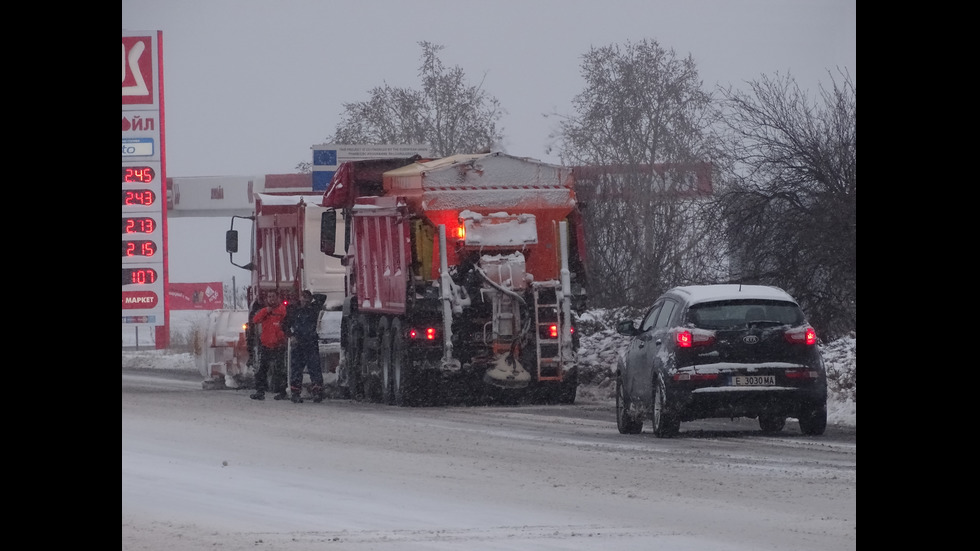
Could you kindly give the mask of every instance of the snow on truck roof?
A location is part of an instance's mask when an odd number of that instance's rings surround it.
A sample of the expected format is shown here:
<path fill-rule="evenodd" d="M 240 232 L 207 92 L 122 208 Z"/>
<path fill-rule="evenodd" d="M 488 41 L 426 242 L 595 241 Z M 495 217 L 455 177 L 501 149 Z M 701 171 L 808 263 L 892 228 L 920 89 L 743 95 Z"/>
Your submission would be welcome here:
<path fill-rule="evenodd" d="M 731 284 L 719 284 L 717 285 L 699 285 L 674 287 L 668 292 L 674 292 L 687 296 L 690 304 L 718 300 L 751 299 L 777 300 L 788 301 L 796 304 L 795 300 L 790 295 L 780 288 L 772 286 Z"/>
<path fill-rule="evenodd" d="M 298 205 L 301 200 L 308 205 L 321 205 L 322 195 L 276 195 L 260 193 L 256 193 L 256 198 L 265 205 L 272 206 L 289 206 Z"/>
<path fill-rule="evenodd" d="M 424 162 L 418 162 L 384 172 L 384 188 L 393 194 L 416 197 L 423 209 L 429 211 L 447 211 L 465 209 L 524 211 L 547 209 L 567 211 L 575 207 L 572 170 L 567 167 L 546 163 L 526 157 L 518 157 L 497 152 L 477 154 L 459 154 Z"/>
<path fill-rule="evenodd" d="M 498 152 L 478 154 L 459 154 L 429 161 L 413 163 L 409 165 L 384 172 L 385 179 L 394 183 L 395 188 L 477 188 L 488 186 L 495 188 L 506 187 L 557 187 L 565 185 L 571 173 L 571 168 L 546 163 L 526 157 L 518 157 Z M 485 172 L 489 179 L 482 181 Z"/>

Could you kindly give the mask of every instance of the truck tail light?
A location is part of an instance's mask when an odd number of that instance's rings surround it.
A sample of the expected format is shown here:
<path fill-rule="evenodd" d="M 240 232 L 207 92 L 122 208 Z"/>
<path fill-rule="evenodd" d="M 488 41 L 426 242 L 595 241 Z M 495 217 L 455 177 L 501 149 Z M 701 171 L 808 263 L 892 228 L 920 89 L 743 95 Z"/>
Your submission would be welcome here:
<path fill-rule="evenodd" d="M 795 344 L 804 344 L 808 346 L 815 345 L 817 341 L 815 331 L 811 326 L 807 325 L 801 327 L 795 328 L 785 332 L 783 337 L 789 342 Z"/>
<path fill-rule="evenodd" d="M 681 330 L 676 335 L 676 342 L 678 347 L 683 348 L 689 348 L 699 346 L 706 346 L 715 342 L 715 334 L 709 331 L 695 330 Z"/>
<path fill-rule="evenodd" d="M 539 338 L 546 339 L 557 339 L 559 330 L 557 324 L 543 324 L 539 326 L 538 332 L 539 334 Z"/>
<path fill-rule="evenodd" d="M 457 238 L 461 240 L 465 240 L 466 232 L 464 223 L 460 223 L 457 228 L 456 233 Z"/>
<path fill-rule="evenodd" d="M 409 339 L 415 339 L 436 340 L 438 337 L 438 331 L 432 327 L 421 329 L 412 328 L 408 330 L 408 335 Z"/>
<path fill-rule="evenodd" d="M 544 339 L 559 339 L 559 324 L 552 323 L 550 324 L 543 324 L 538 326 L 538 330 L 539 338 Z M 569 327 L 568 333 L 571 337 L 575 332 L 575 327 Z"/>

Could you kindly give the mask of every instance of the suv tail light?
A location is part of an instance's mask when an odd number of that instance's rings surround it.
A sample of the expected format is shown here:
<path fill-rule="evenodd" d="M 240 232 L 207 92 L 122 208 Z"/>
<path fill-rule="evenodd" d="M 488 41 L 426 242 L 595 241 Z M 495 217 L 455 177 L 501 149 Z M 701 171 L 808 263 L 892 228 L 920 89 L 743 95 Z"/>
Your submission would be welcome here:
<path fill-rule="evenodd" d="M 678 347 L 683 348 L 689 348 L 699 346 L 707 346 L 715 342 L 715 336 L 714 332 L 695 329 L 693 330 L 685 330 L 679 331 L 676 335 L 676 342 Z"/>
<path fill-rule="evenodd" d="M 817 340 L 815 331 L 811 326 L 807 325 L 789 330 L 784 333 L 784 336 L 787 341 L 794 344 L 804 344 L 808 346 L 816 344 Z"/>

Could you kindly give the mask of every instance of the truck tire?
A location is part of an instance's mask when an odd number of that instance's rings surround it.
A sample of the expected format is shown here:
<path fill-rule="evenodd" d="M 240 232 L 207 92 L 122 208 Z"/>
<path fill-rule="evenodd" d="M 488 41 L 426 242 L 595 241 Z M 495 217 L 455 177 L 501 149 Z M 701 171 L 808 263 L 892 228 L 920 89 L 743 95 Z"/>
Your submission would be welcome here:
<path fill-rule="evenodd" d="M 403 326 L 400 319 L 394 318 L 390 327 L 391 340 L 391 357 L 394 404 L 401 407 L 417 405 L 419 380 L 416 375 L 414 365 L 407 359 Z"/>
<path fill-rule="evenodd" d="M 379 366 L 378 347 L 379 339 L 377 328 L 372 329 L 370 320 L 365 316 L 363 320 L 364 334 L 362 341 L 362 353 L 361 357 L 363 381 L 363 396 L 366 401 L 378 403 L 382 401 L 381 376 Z"/>
<path fill-rule="evenodd" d="M 560 385 L 558 400 L 558 404 L 574 404 L 577 392 L 578 384 L 578 368 L 574 367 L 566 372 Z"/>
<path fill-rule="evenodd" d="M 363 343 L 363 316 L 358 315 L 353 317 L 348 323 L 347 346 L 344 350 L 345 356 L 345 368 L 347 375 L 347 391 L 350 399 L 361 401 L 364 396 L 363 391 L 362 362 L 361 358 Z"/>
<path fill-rule="evenodd" d="M 384 404 L 390 405 L 394 403 L 394 380 L 392 350 L 392 333 L 388 317 L 384 317 L 379 321 L 378 330 L 379 347 L 378 354 L 380 367 L 381 389 L 381 399 Z"/>

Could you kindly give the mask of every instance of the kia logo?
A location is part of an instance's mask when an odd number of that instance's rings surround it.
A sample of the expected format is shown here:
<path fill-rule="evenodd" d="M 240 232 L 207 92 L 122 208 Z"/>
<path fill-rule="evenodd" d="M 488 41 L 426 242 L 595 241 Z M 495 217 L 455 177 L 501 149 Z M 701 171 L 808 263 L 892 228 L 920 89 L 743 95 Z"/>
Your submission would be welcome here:
<path fill-rule="evenodd" d="M 759 343 L 759 337 L 755 335 L 749 335 L 742 338 L 743 342 L 750 345 Z"/>

